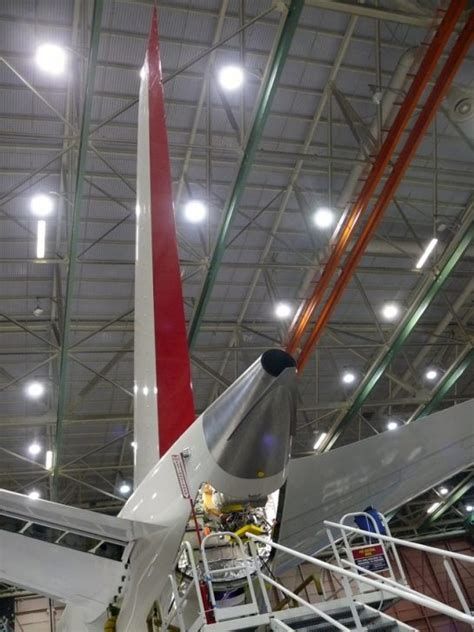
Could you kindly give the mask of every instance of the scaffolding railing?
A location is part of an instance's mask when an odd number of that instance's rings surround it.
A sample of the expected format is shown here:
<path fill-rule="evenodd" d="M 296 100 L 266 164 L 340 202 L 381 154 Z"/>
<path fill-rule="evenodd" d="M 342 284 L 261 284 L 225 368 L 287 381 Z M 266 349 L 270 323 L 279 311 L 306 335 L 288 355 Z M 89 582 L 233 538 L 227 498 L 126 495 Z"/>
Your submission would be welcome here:
<path fill-rule="evenodd" d="M 328 521 L 324 522 L 331 547 L 337 564 L 353 569 L 359 574 L 357 579 L 359 583 L 363 582 L 361 575 L 376 578 L 387 586 L 396 586 L 402 584 L 408 594 L 420 595 L 420 593 L 409 586 L 397 548 L 403 547 L 423 552 L 441 558 L 448 577 L 464 612 L 470 618 L 465 622 L 474 623 L 473 614 L 449 560 L 456 560 L 462 563 L 474 564 L 474 557 L 460 553 L 400 539 L 392 536 L 388 523 L 383 515 L 378 514 L 386 534 L 380 532 L 379 526 L 373 517 L 365 512 L 345 514 L 339 523 Z M 389 578 L 357 565 L 353 553 L 353 549 L 349 541 L 348 534 L 363 537 L 370 540 L 375 539 L 382 547 L 388 565 Z M 369 531 L 345 524 L 346 519 L 361 516 L 370 521 L 375 530 Z M 342 559 L 335 541 L 341 539 L 347 559 Z M 424 597 L 433 604 L 443 603 L 430 597 Z M 392 554 L 398 573 L 398 580 L 389 553 Z M 338 531 L 338 537 L 334 537 L 333 530 Z"/>
<path fill-rule="evenodd" d="M 332 530 L 337 529 L 344 533 L 348 544 L 347 534 L 353 532 L 365 537 L 378 538 L 383 542 L 384 550 L 396 553 L 396 545 L 400 544 L 470 563 L 474 562 L 469 556 L 449 551 L 442 551 L 414 543 L 401 541 L 391 536 L 355 528 L 341 523 L 325 522 L 335 554 L 336 564 L 321 560 L 256 535 L 247 534 L 248 551 L 237 534 L 230 532 L 222 532 L 206 535 L 201 544 L 202 573 L 194 559 L 194 552 L 189 542 L 184 542 L 180 551 L 180 556 L 184 554 L 188 557 L 188 566 L 191 570 L 190 577 L 184 588 L 179 588 L 174 575 L 169 576 L 171 595 L 168 591 L 166 613 L 161 619 L 160 630 L 178 629 L 182 632 L 196 632 L 206 629 L 212 619 L 212 627 L 224 622 L 227 630 L 229 621 L 246 619 L 250 623 L 258 620 L 259 625 L 266 623 L 273 629 L 290 629 L 281 619 L 282 612 L 273 611 L 267 589 L 271 585 L 303 608 L 305 615 L 314 615 L 331 624 L 334 629 L 344 631 L 365 629 L 361 620 L 360 613 L 365 607 L 354 585 L 360 584 L 380 593 L 402 599 L 437 612 L 454 620 L 470 624 L 474 629 L 474 616 L 465 609 L 466 601 L 461 601 L 464 612 L 421 593 L 408 586 L 404 574 L 401 581 L 397 580 L 392 566 L 387 578 L 372 571 L 359 568 L 353 558 L 343 559 L 338 552 Z M 339 578 L 344 591 L 344 606 L 347 611 L 347 619 L 352 619 L 351 628 L 347 627 L 347 622 L 335 618 L 322 603 L 311 603 L 262 571 L 257 548 L 258 543 L 293 558 L 293 562 L 310 564 L 320 571 L 326 571 Z M 225 605 L 216 599 L 214 584 L 225 569 L 211 569 L 207 556 L 207 545 L 214 537 L 224 537 L 233 542 L 239 555 L 235 566 L 245 573 L 246 583 L 247 603 L 240 605 Z M 184 612 L 193 589 L 196 595 L 198 615 L 191 627 L 186 627 Z M 202 597 L 203 581 L 206 587 L 206 599 Z M 393 558 L 401 566 L 399 556 L 395 554 Z M 261 598 L 257 598 L 257 587 Z"/>
<path fill-rule="evenodd" d="M 353 604 L 355 611 L 356 599 L 348 580 L 355 580 L 374 589 L 428 608 L 453 619 L 474 625 L 474 617 L 469 612 L 461 611 L 416 591 L 399 582 L 379 576 L 377 578 L 365 576 L 344 568 L 342 564 L 338 566 L 315 558 L 271 541 L 266 541 L 257 536 L 249 534 L 249 539 L 258 542 L 264 542 L 275 550 L 307 563 L 334 573 L 340 577 L 343 582 L 345 592 L 349 602 Z M 274 584 L 274 580 L 265 575 L 259 570 L 262 581 Z M 340 527 L 348 530 L 353 528 L 335 523 L 328 523 L 327 526 Z M 374 533 L 358 530 L 364 535 L 373 537 Z M 357 615 L 354 619 L 356 625 L 361 625 Z M 298 597 L 297 601 L 305 601 Z M 380 536 L 385 538 L 388 536 Z"/>

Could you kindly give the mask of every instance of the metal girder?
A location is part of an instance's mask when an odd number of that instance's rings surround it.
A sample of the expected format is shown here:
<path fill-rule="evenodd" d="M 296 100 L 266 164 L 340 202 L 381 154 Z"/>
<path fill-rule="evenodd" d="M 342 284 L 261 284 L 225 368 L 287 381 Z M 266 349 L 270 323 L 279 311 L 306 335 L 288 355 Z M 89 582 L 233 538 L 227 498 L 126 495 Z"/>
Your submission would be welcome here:
<path fill-rule="evenodd" d="M 305 138 L 301 153 L 299 154 L 290 176 L 288 185 L 285 190 L 275 218 L 272 224 L 271 233 L 261 254 L 252 279 L 249 290 L 238 316 L 236 324 L 240 326 L 244 319 L 255 290 L 258 285 L 263 266 L 267 266 L 266 260 L 269 254 L 290 200 L 304 165 L 304 160 L 309 154 L 312 148 L 316 131 L 322 119 L 323 112 L 330 96 L 330 84 L 336 80 L 352 38 L 357 22 L 357 17 L 352 16 L 345 30 L 328 78 L 328 82 L 322 93 Z M 226 355 L 220 367 L 220 372 L 223 373 L 230 357 L 231 350 Z M 228 346 L 233 348 L 237 342 L 237 329 L 235 329 Z M 211 404 L 215 391 L 209 401 Z"/>
<path fill-rule="evenodd" d="M 433 17 L 414 12 L 410 13 L 371 6 L 366 6 L 357 2 L 350 2 L 338 0 L 306 0 L 306 5 L 328 10 L 333 11 L 347 13 L 358 16 L 390 21 L 413 26 L 426 27 L 432 25 Z M 123 2 L 134 4 L 153 5 L 154 0 L 117 0 Z M 187 11 L 191 9 L 186 6 L 181 7 L 167 4 L 166 6 L 175 10 Z M 207 9 L 193 9 L 199 13 L 206 12 L 213 15 L 217 12 Z"/>
<path fill-rule="evenodd" d="M 192 153 L 192 145 L 195 141 L 201 120 L 201 117 L 208 89 L 205 81 L 203 81 L 199 98 L 197 103 L 193 122 L 189 138 L 190 145 L 187 149 L 184 159 L 175 199 L 175 205 L 178 206 L 179 204 Z M 225 18 L 228 7 L 228 0 L 223 0 L 220 7 L 212 45 L 217 44 L 221 37 L 224 26 Z M 214 59 L 214 53 L 211 53 L 206 64 L 206 73 L 210 72 Z M 210 109 L 210 103 L 208 103 L 206 108 Z"/>
<path fill-rule="evenodd" d="M 182 66 L 165 77 L 162 82 L 164 84 L 181 74 L 205 57 L 250 26 L 257 22 L 276 9 L 273 4 L 272 6 L 256 16 L 250 19 L 244 24 L 234 31 L 227 35 L 222 39 L 211 46 Z M 116 118 L 130 109 L 138 103 L 138 98 L 133 98 L 129 103 L 125 105 L 94 127 L 91 131 L 91 135 L 96 133 L 100 129 L 112 121 Z M 108 67 L 112 66 L 110 63 Z"/>
<path fill-rule="evenodd" d="M 425 522 L 425 524 L 432 524 L 438 520 L 447 510 L 462 498 L 467 491 L 469 491 L 474 484 L 474 474 L 470 473 L 450 492 L 448 497 L 443 498 L 442 505 L 429 516 Z"/>
<path fill-rule="evenodd" d="M 103 7 L 103 0 L 95 0 L 92 15 L 90 44 L 84 102 L 82 116 L 75 186 L 74 206 L 71 221 L 71 229 L 69 247 L 69 261 L 64 309 L 64 317 L 62 341 L 59 369 L 59 383 L 57 413 L 54 444 L 55 450 L 55 458 L 53 474 L 52 498 L 57 500 L 58 488 L 58 478 L 63 436 L 63 421 L 66 407 L 68 362 L 68 352 L 73 296 L 75 284 L 77 257 L 77 249 L 79 238 L 81 205 L 87 154 L 96 69 L 99 47 L 100 31 Z"/>
<path fill-rule="evenodd" d="M 436 410 L 443 399 L 463 374 L 470 366 L 474 360 L 474 349 L 471 344 L 468 344 L 439 382 L 433 392 L 429 401 L 418 408 L 408 421 L 410 422 L 424 417 L 430 414 Z"/>
<path fill-rule="evenodd" d="M 447 250 L 440 263 L 434 279 L 428 278 L 412 302 L 411 306 L 395 331 L 389 343 L 389 347 L 383 350 L 367 372 L 361 383 L 349 409 L 342 417 L 338 417 L 331 428 L 325 448 L 327 450 L 331 448 L 337 440 L 345 427 L 359 411 L 394 358 L 400 350 L 426 310 L 437 295 L 439 291 L 474 238 L 474 223 L 473 218 L 474 204 L 470 203 L 464 221 L 457 234 L 456 239 Z"/>
<path fill-rule="evenodd" d="M 349 281 L 409 165 L 434 115 L 442 97 L 446 92 L 468 49 L 471 38 L 469 29 L 470 21 L 465 26 L 439 76 L 420 114 L 410 132 L 374 207 L 368 212 L 369 206 L 414 111 L 435 69 L 444 48 L 457 23 L 465 4 L 464 0 L 451 3 L 449 8 L 425 52 L 405 98 L 393 121 L 369 173 L 354 203 L 341 218 L 327 262 L 310 296 L 303 304 L 293 320 L 286 351 L 293 353 L 297 350 L 312 317 L 323 301 L 324 296 L 344 255 L 348 252 L 342 271 L 324 304 L 302 348 L 297 361 L 298 370 L 302 370 Z M 349 252 L 349 244 L 365 215 L 369 216 L 353 247 Z"/>
<path fill-rule="evenodd" d="M 292 0 L 287 13 L 268 75 L 262 87 L 261 96 L 243 153 L 239 168 L 229 199 L 223 212 L 223 220 L 219 231 L 207 274 L 194 312 L 189 331 L 189 347 L 193 349 L 216 278 L 225 249 L 231 227 L 245 189 L 246 183 L 271 107 L 278 83 L 299 19 L 304 4 L 303 0 Z"/>
<path fill-rule="evenodd" d="M 386 9 L 373 6 L 366 6 L 357 2 L 348 2 L 340 0 L 306 0 L 306 5 L 327 10 L 346 13 L 353 15 L 404 24 L 412 26 L 423 27 L 430 27 L 433 23 L 433 17 L 429 16 Z"/>

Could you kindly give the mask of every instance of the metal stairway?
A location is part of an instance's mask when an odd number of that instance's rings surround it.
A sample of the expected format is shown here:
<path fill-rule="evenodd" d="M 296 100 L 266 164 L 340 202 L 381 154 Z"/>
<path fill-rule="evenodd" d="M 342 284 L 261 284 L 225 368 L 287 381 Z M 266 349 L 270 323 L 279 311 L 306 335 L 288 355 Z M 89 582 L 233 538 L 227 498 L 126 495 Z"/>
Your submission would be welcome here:
<path fill-rule="evenodd" d="M 356 606 L 360 621 L 363 627 L 369 632 L 382 631 L 413 630 L 413 628 L 404 624 L 373 608 L 364 604 L 361 604 Z M 273 630 L 279 630 L 286 629 L 297 630 L 301 632 L 329 632 L 334 630 L 334 625 L 315 615 L 304 615 L 304 614 L 276 623 L 273 621 L 268 629 Z M 328 614 L 339 623 L 350 629 L 355 629 L 351 610 L 349 606 L 343 606 L 332 610 L 328 610 Z M 287 628 L 278 627 L 282 622 Z"/>
<path fill-rule="evenodd" d="M 347 519 L 362 515 L 370 522 L 373 518 L 368 513 L 344 515 L 340 523 L 325 522 L 335 560 L 332 564 L 288 548 L 259 536 L 248 534 L 248 550 L 240 538 L 231 532 L 211 533 L 202 540 L 200 552 L 202 569 L 198 570 L 191 544 L 185 541 L 180 552 L 187 557 L 192 577 L 185 587 L 178 588 L 175 575 L 169 575 L 170 588 L 165 599 L 157 601 L 157 625 L 152 632 L 173 630 L 181 632 L 217 632 L 251 630 L 256 632 L 277 631 L 325 632 L 334 630 L 366 632 L 384 630 L 416 631 L 416 629 L 399 621 L 382 611 L 395 601 L 404 600 L 435 611 L 453 621 L 468 623 L 474 631 L 474 617 L 469 605 L 469 596 L 463 594 L 450 565 L 450 560 L 457 559 L 467 564 L 474 564 L 474 559 L 465 555 L 393 538 L 384 517 L 380 515 L 383 525 L 383 534 L 374 521 L 373 530 L 362 530 L 345 524 Z M 343 596 L 335 597 L 323 593 L 320 601 L 309 602 L 263 571 L 258 562 L 259 558 L 258 546 L 271 548 L 284 553 L 333 576 L 341 587 Z M 441 557 L 462 609 L 458 609 L 418 592 L 410 587 L 404 574 L 397 551 L 397 545 L 423 550 Z M 218 601 L 214 589 L 223 570 L 211 568 L 206 555 L 206 545 L 214 537 L 228 538 L 238 552 L 234 564 L 225 571 L 241 571 L 247 580 L 242 602 Z M 269 587 L 276 589 L 292 602 L 294 606 L 280 611 L 271 604 Z M 342 551 L 335 545 L 338 538 L 342 539 Z M 356 542 L 350 542 L 349 534 L 357 537 Z M 334 537 L 332 529 L 341 532 Z M 368 548 L 372 557 L 366 555 Z"/>

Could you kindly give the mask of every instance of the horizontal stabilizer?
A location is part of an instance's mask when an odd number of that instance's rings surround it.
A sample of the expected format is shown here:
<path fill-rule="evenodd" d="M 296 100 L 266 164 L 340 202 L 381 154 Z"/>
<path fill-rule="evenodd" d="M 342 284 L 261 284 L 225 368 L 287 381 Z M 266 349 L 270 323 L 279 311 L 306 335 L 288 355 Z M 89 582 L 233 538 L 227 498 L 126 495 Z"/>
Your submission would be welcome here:
<path fill-rule="evenodd" d="M 104 612 L 119 587 L 124 570 L 124 551 L 130 552 L 129 545 L 139 538 L 145 538 L 160 532 L 161 526 L 101 514 L 26 496 L 0 489 L 0 581 L 66 602 L 81 609 L 81 617 L 92 622 Z"/>
<path fill-rule="evenodd" d="M 385 432 L 365 440 L 338 448 L 323 454 L 291 460 L 279 535 L 279 543 L 283 545 L 311 555 L 327 545 L 323 520 L 339 521 L 345 513 L 364 510 L 370 504 L 383 513 L 392 510 L 474 463 L 474 399 L 461 404 L 438 412 L 391 432 Z M 283 555 L 275 559 L 277 571 L 281 572 L 289 562 Z"/>
<path fill-rule="evenodd" d="M 5 490 L 0 490 L 0 515 L 6 516 L 22 521 L 41 525 L 47 527 L 117 544 L 127 545 L 129 542 L 156 532 L 161 527 L 125 519 L 60 504 L 40 499 L 32 499 L 24 495 Z"/>
<path fill-rule="evenodd" d="M 69 549 L 64 547 L 27 537 L 23 535 L 0 530 L 0 580 L 21 588 L 82 607 L 87 620 L 92 621 L 101 615 L 107 607 L 119 585 L 123 571 L 123 564 L 120 562 Z"/>

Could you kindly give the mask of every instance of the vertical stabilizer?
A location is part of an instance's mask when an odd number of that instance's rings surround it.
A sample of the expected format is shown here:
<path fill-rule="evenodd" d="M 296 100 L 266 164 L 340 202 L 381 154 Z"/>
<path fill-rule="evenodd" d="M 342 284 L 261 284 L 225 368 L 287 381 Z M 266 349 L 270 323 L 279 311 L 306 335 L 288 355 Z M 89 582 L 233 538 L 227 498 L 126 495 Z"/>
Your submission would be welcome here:
<path fill-rule="evenodd" d="M 135 381 L 134 390 L 135 456 L 135 486 L 141 481 L 155 463 L 160 455 L 164 454 L 194 419 L 194 409 L 186 334 L 180 273 L 172 197 L 172 189 L 162 79 L 156 8 L 153 13 L 152 24 L 145 63 L 141 72 L 139 108 L 137 161 L 136 254 L 135 291 L 135 358 L 134 365 Z"/>

